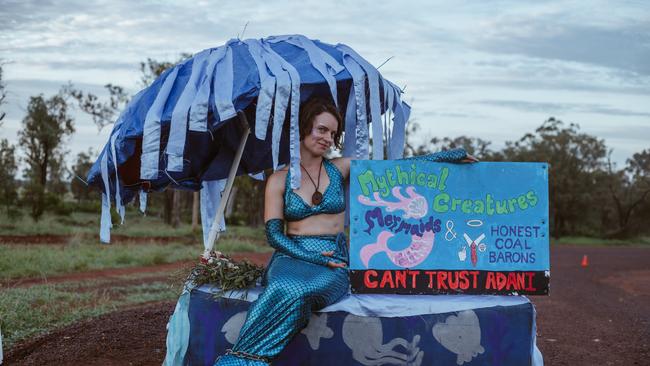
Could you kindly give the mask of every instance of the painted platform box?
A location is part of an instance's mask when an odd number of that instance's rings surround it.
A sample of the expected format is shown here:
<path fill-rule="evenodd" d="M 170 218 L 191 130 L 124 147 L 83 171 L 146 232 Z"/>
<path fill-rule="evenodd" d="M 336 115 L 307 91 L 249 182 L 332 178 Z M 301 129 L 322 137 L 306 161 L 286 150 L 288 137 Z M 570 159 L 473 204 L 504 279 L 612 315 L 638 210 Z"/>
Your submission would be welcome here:
<path fill-rule="evenodd" d="M 535 309 L 525 297 L 499 296 L 445 296 L 351 295 L 340 302 L 313 314 L 307 327 L 298 333 L 272 364 L 278 366 L 384 365 L 437 366 L 457 365 L 472 366 L 542 366 L 541 355 L 535 346 Z M 235 343 L 253 297 L 246 300 L 235 298 L 216 298 L 209 290 L 200 289 L 192 291 L 189 311 L 190 337 L 184 364 L 195 366 L 213 365 L 217 356 L 222 354 Z"/>

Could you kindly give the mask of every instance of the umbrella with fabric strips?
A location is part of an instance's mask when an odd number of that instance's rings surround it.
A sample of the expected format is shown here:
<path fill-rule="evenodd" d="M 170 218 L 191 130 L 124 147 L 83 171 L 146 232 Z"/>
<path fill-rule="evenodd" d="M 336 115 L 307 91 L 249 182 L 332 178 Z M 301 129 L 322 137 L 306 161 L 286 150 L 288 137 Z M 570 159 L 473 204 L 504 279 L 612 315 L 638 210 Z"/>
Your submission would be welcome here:
<path fill-rule="evenodd" d="M 113 202 L 120 216 L 124 219 L 124 206 L 139 194 L 141 211 L 145 209 L 147 192 L 168 187 L 201 191 L 201 203 L 205 250 L 211 250 L 218 233 L 224 230 L 223 211 L 235 175 L 256 174 L 288 163 L 291 174 L 293 190 L 300 185 L 298 120 L 300 104 L 314 96 L 331 98 L 345 117 L 343 155 L 360 159 L 383 159 L 385 151 L 388 159 L 401 158 L 404 145 L 405 125 L 410 112 L 409 106 L 401 100 L 402 91 L 395 85 L 382 77 L 378 70 L 349 47 L 343 44 L 331 45 L 299 35 L 290 35 L 247 40 L 234 39 L 219 47 L 207 49 L 167 70 L 147 88 L 139 92 L 126 107 L 114 125 L 109 140 L 88 175 L 88 183 L 102 190 L 101 242 L 110 242 L 110 209 Z M 370 133 L 373 137 L 372 152 L 368 151 Z"/>

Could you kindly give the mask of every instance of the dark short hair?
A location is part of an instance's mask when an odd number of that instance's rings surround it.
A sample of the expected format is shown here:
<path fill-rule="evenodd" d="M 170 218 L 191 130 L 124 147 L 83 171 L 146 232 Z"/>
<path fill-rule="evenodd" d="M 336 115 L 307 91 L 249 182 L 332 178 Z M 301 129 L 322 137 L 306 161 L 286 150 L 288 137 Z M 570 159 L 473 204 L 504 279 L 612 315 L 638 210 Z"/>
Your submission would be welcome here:
<path fill-rule="evenodd" d="M 343 125 L 341 116 L 335 105 L 328 99 L 321 97 L 312 97 L 300 106 L 299 127 L 300 140 L 302 141 L 313 129 L 313 122 L 316 116 L 320 115 L 322 113 L 327 112 L 333 115 L 337 121 L 337 131 L 334 135 L 334 146 L 339 149 L 341 148 L 341 140 Z"/>

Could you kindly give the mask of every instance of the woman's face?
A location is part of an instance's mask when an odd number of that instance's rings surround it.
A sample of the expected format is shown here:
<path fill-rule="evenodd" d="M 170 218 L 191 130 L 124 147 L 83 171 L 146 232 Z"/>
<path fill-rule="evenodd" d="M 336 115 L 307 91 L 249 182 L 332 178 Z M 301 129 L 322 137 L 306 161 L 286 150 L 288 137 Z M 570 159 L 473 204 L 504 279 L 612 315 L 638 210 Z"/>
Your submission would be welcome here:
<path fill-rule="evenodd" d="M 338 124 L 337 120 L 330 112 L 324 112 L 317 115 L 313 120 L 311 133 L 307 134 L 304 138 L 302 143 L 306 149 L 315 155 L 320 156 L 324 155 L 332 146 L 334 143 L 334 137 L 337 132 Z"/>

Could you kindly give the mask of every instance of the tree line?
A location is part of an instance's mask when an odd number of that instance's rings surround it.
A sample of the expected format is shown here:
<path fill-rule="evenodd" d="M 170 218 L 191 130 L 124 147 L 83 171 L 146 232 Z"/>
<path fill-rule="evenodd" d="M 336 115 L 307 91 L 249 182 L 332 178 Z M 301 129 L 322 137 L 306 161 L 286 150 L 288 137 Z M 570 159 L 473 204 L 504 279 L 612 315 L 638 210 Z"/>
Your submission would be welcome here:
<path fill-rule="evenodd" d="M 491 142 L 479 138 L 463 136 L 452 138 L 433 138 L 423 144 L 415 145 L 407 138 L 407 153 L 413 155 L 425 154 L 436 151 L 462 147 L 482 161 L 549 162 L 549 217 L 551 234 L 555 237 L 581 235 L 614 238 L 630 238 L 650 233 L 648 225 L 650 221 L 650 148 L 634 153 L 620 169 L 611 160 L 612 150 L 607 147 L 604 140 L 580 131 L 579 125 L 572 123 L 567 124 L 551 116 L 533 132 L 527 133 L 518 140 L 506 142 L 505 147 L 500 150 L 490 149 Z M 418 132 L 419 126 L 412 123 L 408 132 L 411 136 Z"/>
<path fill-rule="evenodd" d="M 617 167 L 611 160 L 611 151 L 602 139 L 582 132 L 577 124 L 564 122 L 551 117 L 535 130 L 514 141 L 508 141 L 501 150 L 491 149 L 491 141 L 469 136 L 434 138 L 419 144 L 414 139 L 420 129 L 419 123 L 411 122 L 408 129 L 405 155 L 417 155 L 461 147 L 483 161 L 524 161 L 549 163 L 550 226 L 553 237 L 577 235 L 619 238 L 630 238 L 650 233 L 650 147 L 633 154 L 622 167 Z M 63 85 L 58 94 L 47 98 L 42 95 L 30 97 L 16 146 L 6 139 L 0 140 L 0 202 L 9 217 L 18 217 L 25 208 L 36 221 L 48 210 L 58 214 L 68 214 L 76 208 L 99 212 L 99 195 L 89 190 L 83 181 L 98 152 L 92 149 L 78 154 L 71 166 L 67 168 L 65 143 L 75 131 L 71 108 L 77 108 L 90 115 L 99 129 L 111 124 L 130 99 L 123 87 L 110 84 L 105 85 L 110 98 L 105 101 L 95 95 L 75 88 L 73 84 Z M 185 220 L 198 229 L 198 194 L 174 190 L 150 194 L 148 211 L 174 227 Z M 263 224 L 262 211 L 264 183 L 242 175 L 237 178 L 232 201 L 229 205 L 228 220 L 233 223 L 257 226 Z M 148 59 L 140 64 L 142 88 L 147 86 L 174 63 Z M 6 97 L 6 87 L 2 80 L 2 65 L 0 64 L 0 126 L 5 115 L 1 110 Z M 20 161 L 24 166 L 22 180 L 15 179 Z M 192 55 L 183 54 L 177 63 Z"/>
<path fill-rule="evenodd" d="M 121 111 L 128 103 L 131 98 L 120 85 L 105 84 L 109 97 L 107 102 L 96 95 L 76 88 L 71 82 L 62 86 L 56 95 L 49 97 L 39 95 L 30 97 L 18 136 L 17 144 L 13 144 L 7 139 L 0 139 L 0 205 L 4 207 L 9 219 L 19 219 L 24 209 L 28 211 L 33 220 L 38 221 L 46 211 L 66 215 L 77 209 L 98 212 L 100 205 L 97 193 L 89 190 L 84 180 L 99 152 L 93 149 L 78 153 L 71 167 L 66 166 L 66 158 L 69 152 L 65 147 L 75 130 L 72 114 L 74 108 L 90 115 L 99 130 L 113 123 Z M 188 205 L 189 199 L 193 226 L 198 229 L 198 194 L 169 190 L 153 193 L 149 200 L 149 212 L 160 216 L 166 222 L 175 227 L 179 225 Z M 140 64 L 142 87 L 146 87 L 174 63 L 148 59 Z M 6 99 L 6 86 L 2 78 L 2 66 L 0 62 L 0 110 Z M 24 168 L 21 180 L 16 179 L 20 162 Z M 183 53 L 177 63 L 192 56 Z M 5 114 L 0 112 L 0 127 Z"/>

